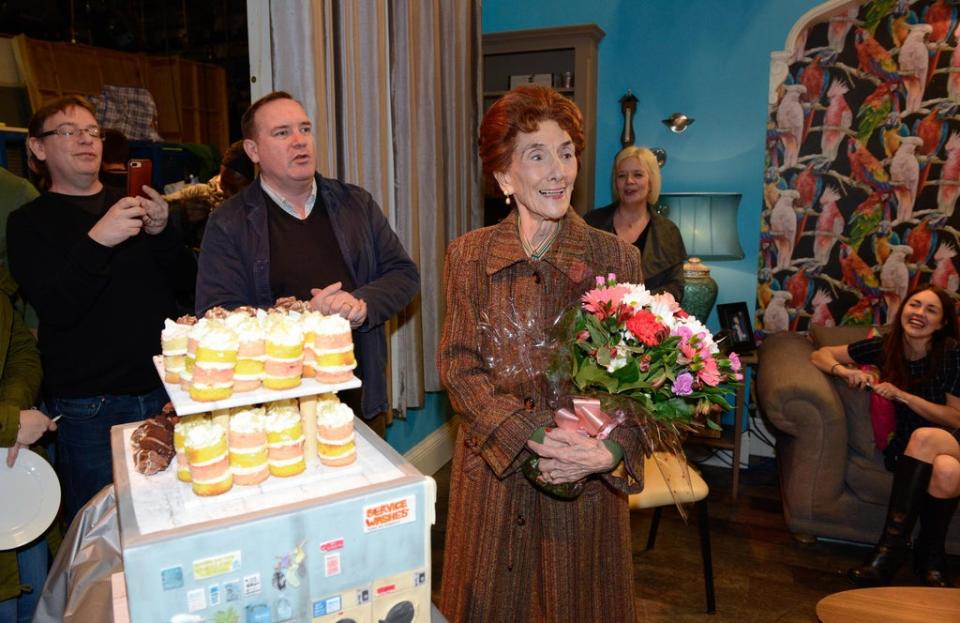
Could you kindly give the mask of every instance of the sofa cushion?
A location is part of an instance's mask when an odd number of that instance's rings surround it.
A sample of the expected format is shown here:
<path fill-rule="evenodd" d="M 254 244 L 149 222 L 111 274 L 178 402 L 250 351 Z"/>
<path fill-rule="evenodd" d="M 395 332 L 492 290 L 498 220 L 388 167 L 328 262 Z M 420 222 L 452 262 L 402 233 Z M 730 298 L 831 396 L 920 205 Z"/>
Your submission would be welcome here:
<path fill-rule="evenodd" d="M 811 325 L 809 328 L 809 333 L 816 348 L 827 346 L 833 346 L 846 344 L 865 339 L 871 327 L 867 326 L 836 326 L 832 327 L 820 325 Z"/>
<path fill-rule="evenodd" d="M 869 458 L 851 454 L 846 467 L 845 480 L 848 487 L 858 498 L 866 502 L 879 505 L 884 505 L 888 503 L 892 486 L 892 474 L 884 468 L 882 455 L 879 451 L 875 450 L 873 457 Z"/>
<path fill-rule="evenodd" d="M 833 378 L 833 383 L 835 390 L 843 405 L 847 428 L 848 442 L 851 452 L 863 457 L 869 458 L 873 457 L 875 448 L 870 411 L 870 396 L 867 391 L 851 388 L 838 378 Z"/>

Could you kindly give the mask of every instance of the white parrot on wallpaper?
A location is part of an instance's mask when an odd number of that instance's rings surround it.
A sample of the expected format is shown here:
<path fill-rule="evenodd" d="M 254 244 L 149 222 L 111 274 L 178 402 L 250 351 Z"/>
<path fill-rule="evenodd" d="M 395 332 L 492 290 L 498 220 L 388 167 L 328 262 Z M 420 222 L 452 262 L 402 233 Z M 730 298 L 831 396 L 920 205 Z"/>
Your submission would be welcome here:
<path fill-rule="evenodd" d="M 845 130 L 849 130 L 853 121 L 853 113 L 844 96 L 849 92 L 849 87 L 843 80 L 833 80 L 827 92 L 827 97 L 829 101 L 823 121 L 824 129 L 821 136 L 821 156 L 831 161 L 836 159 L 840 144 L 845 135 Z M 840 128 L 838 129 L 827 129 L 827 127 Z"/>
<path fill-rule="evenodd" d="M 954 132 L 947 141 L 945 147 L 947 158 L 940 171 L 939 185 L 937 196 L 937 210 L 949 217 L 953 214 L 958 196 L 960 196 L 960 133 Z"/>
<path fill-rule="evenodd" d="M 772 298 L 763 312 L 763 327 L 765 331 L 769 333 L 782 331 L 786 331 L 789 327 L 789 314 L 785 303 L 793 298 L 789 292 L 782 290 L 772 292 Z"/>
<path fill-rule="evenodd" d="M 949 66 L 950 71 L 947 75 L 947 90 L 948 98 L 955 102 L 960 102 L 960 25 L 959 23 L 953 34 L 955 39 L 956 44 L 951 55 Z"/>
<path fill-rule="evenodd" d="M 917 195 L 920 172 L 920 166 L 915 152 L 918 146 L 923 145 L 923 139 L 913 136 L 909 136 L 900 138 L 900 144 L 890 163 L 890 179 L 893 184 L 898 204 L 896 218 L 892 225 L 901 223 L 911 218 Z"/>
<path fill-rule="evenodd" d="M 794 248 L 797 228 L 797 216 L 794 205 L 799 196 L 799 192 L 792 189 L 785 189 L 780 192 L 780 196 L 769 217 L 769 230 L 773 237 L 777 252 L 777 262 L 775 270 L 782 270 L 790 267 Z"/>
<path fill-rule="evenodd" d="M 809 323 L 811 325 L 835 326 L 835 320 L 829 308 L 829 304 L 833 302 L 833 299 L 827 291 L 822 289 L 818 288 L 812 298 L 811 304 L 813 311 Z"/>
<path fill-rule="evenodd" d="M 910 113 L 919 111 L 921 107 L 926 83 L 929 63 L 929 54 L 926 42 L 926 36 L 933 31 L 931 24 L 913 24 L 909 28 L 909 33 L 899 52 L 898 63 L 906 90 L 906 99 L 905 112 Z"/>
<path fill-rule="evenodd" d="M 841 197 L 834 186 L 828 184 L 821 194 L 819 201 L 821 209 L 816 222 L 813 253 L 816 263 L 822 266 L 829 262 L 832 249 L 841 236 L 845 226 L 845 220 L 837 204 Z"/>
<path fill-rule="evenodd" d="M 803 136 L 804 122 L 804 111 L 799 97 L 806 92 L 806 88 L 801 84 L 785 85 L 785 92 L 776 112 L 777 127 L 784 145 L 784 166 L 789 167 L 796 165 Z"/>
<path fill-rule="evenodd" d="M 847 35 L 857 18 L 859 10 L 859 5 L 851 8 L 843 15 L 833 17 L 829 19 L 829 23 L 827 35 L 828 42 L 828 46 L 839 53 L 843 50 Z"/>
<path fill-rule="evenodd" d="M 905 298 L 909 289 L 910 278 L 908 268 L 905 262 L 907 257 L 914 252 L 911 246 L 905 245 L 891 245 L 889 254 L 880 271 L 880 283 L 884 298 L 887 304 L 887 319 L 893 319 L 900 305 Z"/>
<path fill-rule="evenodd" d="M 957 254 L 956 250 L 950 243 L 942 243 L 938 248 L 934 255 L 936 266 L 931 276 L 930 283 L 938 286 L 952 292 L 956 292 L 960 286 L 960 277 L 954 264 L 953 259 Z"/>

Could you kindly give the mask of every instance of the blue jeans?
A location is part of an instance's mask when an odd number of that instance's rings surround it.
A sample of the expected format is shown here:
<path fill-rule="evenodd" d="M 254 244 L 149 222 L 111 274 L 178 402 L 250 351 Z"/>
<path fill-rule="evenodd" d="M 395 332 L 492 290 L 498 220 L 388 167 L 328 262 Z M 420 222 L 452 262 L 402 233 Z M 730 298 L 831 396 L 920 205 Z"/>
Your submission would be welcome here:
<path fill-rule="evenodd" d="M 48 570 L 48 548 L 45 539 L 42 535 L 34 542 L 18 549 L 16 553 L 21 584 L 28 585 L 32 588 L 32 592 L 24 592 L 19 597 L 13 598 L 0 602 L 0 622 L 7 623 L 29 623 L 32 619 L 40 598 Z"/>
<path fill-rule="evenodd" d="M 58 423 L 57 446 L 57 467 L 61 480 L 66 523 L 70 524 L 83 505 L 104 487 L 113 482 L 113 471 L 110 438 L 110 430 L 112 426 L 139 421 L 158 414 L 168 399 L 163 387 L 149 393 L 141 395 L 109 395 L 72 399 L 49 399 L 47 403 L 51 417 L 62 416 Z"/>

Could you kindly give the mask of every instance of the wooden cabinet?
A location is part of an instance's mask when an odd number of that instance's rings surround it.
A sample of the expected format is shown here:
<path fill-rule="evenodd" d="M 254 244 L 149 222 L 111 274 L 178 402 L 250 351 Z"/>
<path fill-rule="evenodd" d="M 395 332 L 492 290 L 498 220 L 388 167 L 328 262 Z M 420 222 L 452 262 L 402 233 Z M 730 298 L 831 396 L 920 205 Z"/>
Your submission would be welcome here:
<path fill-rule="evenodd" d="M 573 207 L 582 214 L 593 207 L 594 196 L 597 59 L 597 46 L 606 33 L 594 24 L 483 34 L 483 105 L 484 111 L 511 88 L 511 76 L 518 76 L 513 80 L 545 81 L 575 102 L 583 113 L 586 143 L 573 196 Z M 485 206 L 485 223 L 496 222 L 496 214 L 504 212 L 502 196 L 488 196 Z"/>

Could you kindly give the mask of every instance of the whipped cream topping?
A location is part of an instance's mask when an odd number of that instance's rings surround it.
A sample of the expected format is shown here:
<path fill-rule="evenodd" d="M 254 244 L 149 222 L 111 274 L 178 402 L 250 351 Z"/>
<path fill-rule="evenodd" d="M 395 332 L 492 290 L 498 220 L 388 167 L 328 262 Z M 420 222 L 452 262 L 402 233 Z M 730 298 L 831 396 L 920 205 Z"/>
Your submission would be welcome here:
<path fill-rule="evenodd" d="M 203 421 L 205 422 L 198 422 L 194 425 L 189 427 L 185 432 L 185 446 L 188 448 L 197 449 L 212 446 L 224 439 L 225 435 L 225 429 L 220 425 L 213 422 Z"/>
<path fill-rule="evenodd" d="M 316 333 L 323 335 L 334 335 L 346 333 L 350 333 L 351 329 L 349 321 L 338 315 L 332 315 L 330 316 L 324 316 L 317 322 Z"/>
<path fill-rule="evenodd" d="M 252 433 L 264 431 L 264 425 L 265 412 L 263 408 L 252 407 L 254 408 L 242 408 L 232 413 L 230 419 L 230 429 L 242 433 Z"/>
<path fill-rule="evenodd" d="M 335 427 L 343 426 L 352 422 L 354 418 L 354 411 L 347 405 L 339 402 L 331 407 L 324 406 L 322 410 L 318 406 L 317 417 L 318 426 Z"/>
<path fill-rule="evenodd" d="M 268 431 L 275 432 L 282 431 L 300 423 L 300 414 L 298 409 L 294 407 L 288 408 L 270 409 L 265 418 L 265 425 Z"/>
<path fill-rule="evenodd" d="M 179 324 L 169 318 L 164 320 L 164 328 L 162 331 L 161 336 L 163 340 L 171 340 L 179 338 L 185 338 L 189 333 L 191 329 L 190 325 Z"/>
<path fill-rule="evenodd" d="M 207 349 L 224 351 L 235 350 L 239 349 L 239 339 L 236 333 L 221 323 L 212 323 L 206 332 L 199 340 L 199 346 Z"/>
<path fill-rule="evenodd" d="M 303 333 L 298 321 L 281 314 L 270 314 L 265 324 L 265 331 L 267 340 L 275 344 L 288 345 L 301 345 L 303 342 Z"/>

